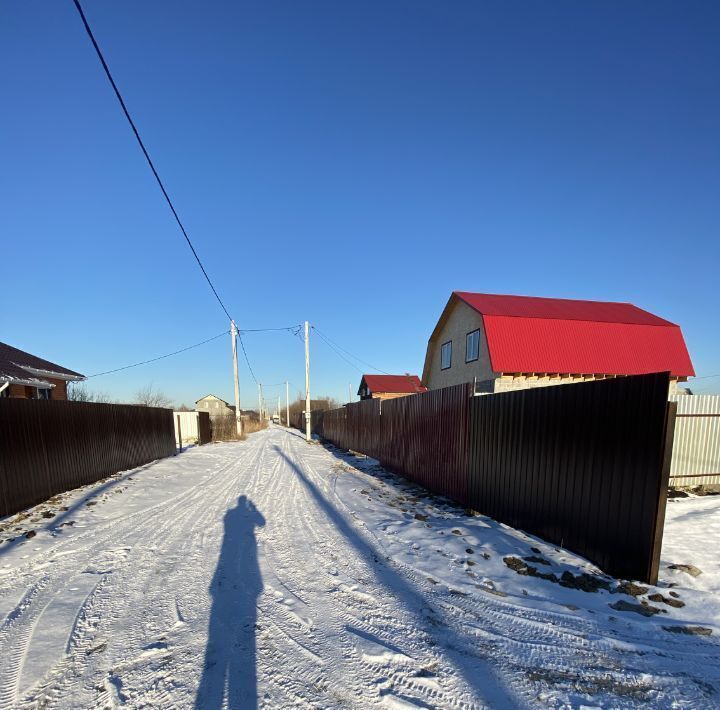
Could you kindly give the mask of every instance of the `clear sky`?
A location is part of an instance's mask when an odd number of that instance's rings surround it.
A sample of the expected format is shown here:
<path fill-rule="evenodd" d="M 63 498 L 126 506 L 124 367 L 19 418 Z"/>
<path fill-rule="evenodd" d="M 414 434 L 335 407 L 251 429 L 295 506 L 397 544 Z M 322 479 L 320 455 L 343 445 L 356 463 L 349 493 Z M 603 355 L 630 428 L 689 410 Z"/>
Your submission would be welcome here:
<path fill-rule="evenodd" d="M 682 326 L 698 376 L 720 375 L 720 41 L 720 2 L 428 2 L 420 0 L 369 2 L 170 0 L 84 1 L 85 11 L 142 135 L 210 274 L 241 328 L 289 327 L 306 319 L 354 355 L 387 372 L 421 372 L 427 340 L 451 290 L 630 301 Z M 163 354 L 223 332 L 228 324 L 177 229 L 104 76 L 71 0 L 12 0 L 0 12 L 0 233 L 2 262 L 0 340 L 89 374 Z M 175 357 L 87 383 L 125 401 L 150 382 L 181 404 L 211 393 L 232 400 L 230 336 Z M 304 387 L 303 349 L 299 338 L 281 332 L 246 335 L 247 352 L 258 378 L 271 385 L 289 378 L 292 396 Z M 349 382 L 356 391 L 360 375 L 316 337 L 312 341 L 312 391 L 346 400 Z M 255 384 L 241 362 L 242 404 L 256 405 Z M 698 391 L 720 392 L 720 378 L 698 380 Z"/>

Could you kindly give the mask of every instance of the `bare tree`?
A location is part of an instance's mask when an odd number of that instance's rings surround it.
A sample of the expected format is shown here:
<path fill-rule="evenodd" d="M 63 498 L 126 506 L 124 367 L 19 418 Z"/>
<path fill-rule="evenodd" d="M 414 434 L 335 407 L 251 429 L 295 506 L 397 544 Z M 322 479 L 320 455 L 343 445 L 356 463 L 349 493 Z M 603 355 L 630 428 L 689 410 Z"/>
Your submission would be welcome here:
<path fill-rule="evenodd" d="M 135 403 L 145 406 L 152 407 L 170 408 L 172 405 L 172 400 L 160 391 L 155 391 L 152 383 L 138 390 L 135 395 Z"/>
<path fill-rule="evenodd" d="M 174 411 L 183 412 L 188 412 L 195 411 L 188 408 L 184 403 Z"/>
<path fill-rule="evenodd" d="M 88 389 L 86 383 L 69 383 L 67 397 L 69 401 L 76 401 L 102 403 L 112 403 L 113 401 L 109 394 L 105 392 L 95 392 Z"/>

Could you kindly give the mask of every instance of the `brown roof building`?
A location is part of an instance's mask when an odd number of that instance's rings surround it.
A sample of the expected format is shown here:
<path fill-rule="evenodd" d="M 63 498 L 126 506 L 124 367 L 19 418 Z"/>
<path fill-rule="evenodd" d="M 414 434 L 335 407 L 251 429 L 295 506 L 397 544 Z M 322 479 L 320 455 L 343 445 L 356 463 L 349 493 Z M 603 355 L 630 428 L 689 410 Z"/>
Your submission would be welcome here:
<path fill-rule="evenodd" d="M 6 344 L 0 342 L 0 397 L 63 400 L 67 400 L 67 383 L 73 381 L 81 381 L 86 379 L 84 375 Z"/>

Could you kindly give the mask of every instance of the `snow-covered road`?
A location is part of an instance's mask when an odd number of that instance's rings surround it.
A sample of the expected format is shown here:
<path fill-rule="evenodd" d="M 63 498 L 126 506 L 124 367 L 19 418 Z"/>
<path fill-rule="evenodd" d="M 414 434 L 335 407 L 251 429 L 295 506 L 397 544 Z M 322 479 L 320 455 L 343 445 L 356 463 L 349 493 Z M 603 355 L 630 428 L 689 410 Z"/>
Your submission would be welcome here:
<path fill-rule="evenodd" d="M 683 582 L 686 572 L 665 570 L 661 585 L 638 598 L 606 589 L 593 593 L 558 585 L 561 573 L 595 572 L 591 565 L 570 554 L 479 516 L 473 518 L 382 471 L 373 462 L 305 443 L 297 433 L 274 428 L 251 436 L 246 442 L 208 445 L 57 498 L 0 525 L 0 679 L 0 707 L 60 707 L 247 708 L 494 707 L 652 706 L 694 708 L 720 707 L 719 607 L 714 593 Z M 608 607 L 620 599 L 633 604 L 653 593 L 668 594 L 672 584 L 683 609 L 659 603 L 654 617 Z M 502 560 L 517 556 L 542 573 L 555 573 L 555 581 L 518 572 Z M 676 633 L 689 626 L 700 626 L 712 636 Z"/>

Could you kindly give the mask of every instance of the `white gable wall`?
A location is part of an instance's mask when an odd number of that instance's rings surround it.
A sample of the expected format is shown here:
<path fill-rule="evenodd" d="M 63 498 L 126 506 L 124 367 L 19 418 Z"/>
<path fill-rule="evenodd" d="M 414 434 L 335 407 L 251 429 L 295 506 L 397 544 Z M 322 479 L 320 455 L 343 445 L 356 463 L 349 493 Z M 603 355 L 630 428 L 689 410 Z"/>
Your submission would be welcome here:
<path fill-rule="evenodd" d="M 436 389 L 469 382 L 491 380 L 496 376 L 492 369 L 481 315 L 462 301 L 457 300 L 450 308 L 450 314 L 433 341 L 429 342 L 424 372 L 426 380 L 422 383 L 430 389 Z M 480 329 L 479 358 L 473 362 L 466 362 L 466 337 L 468 333 Z M 441 370 L 441 345 L 448 341 L 452 341 L 452 360 L 451 367 L 445 370 Z"/>

